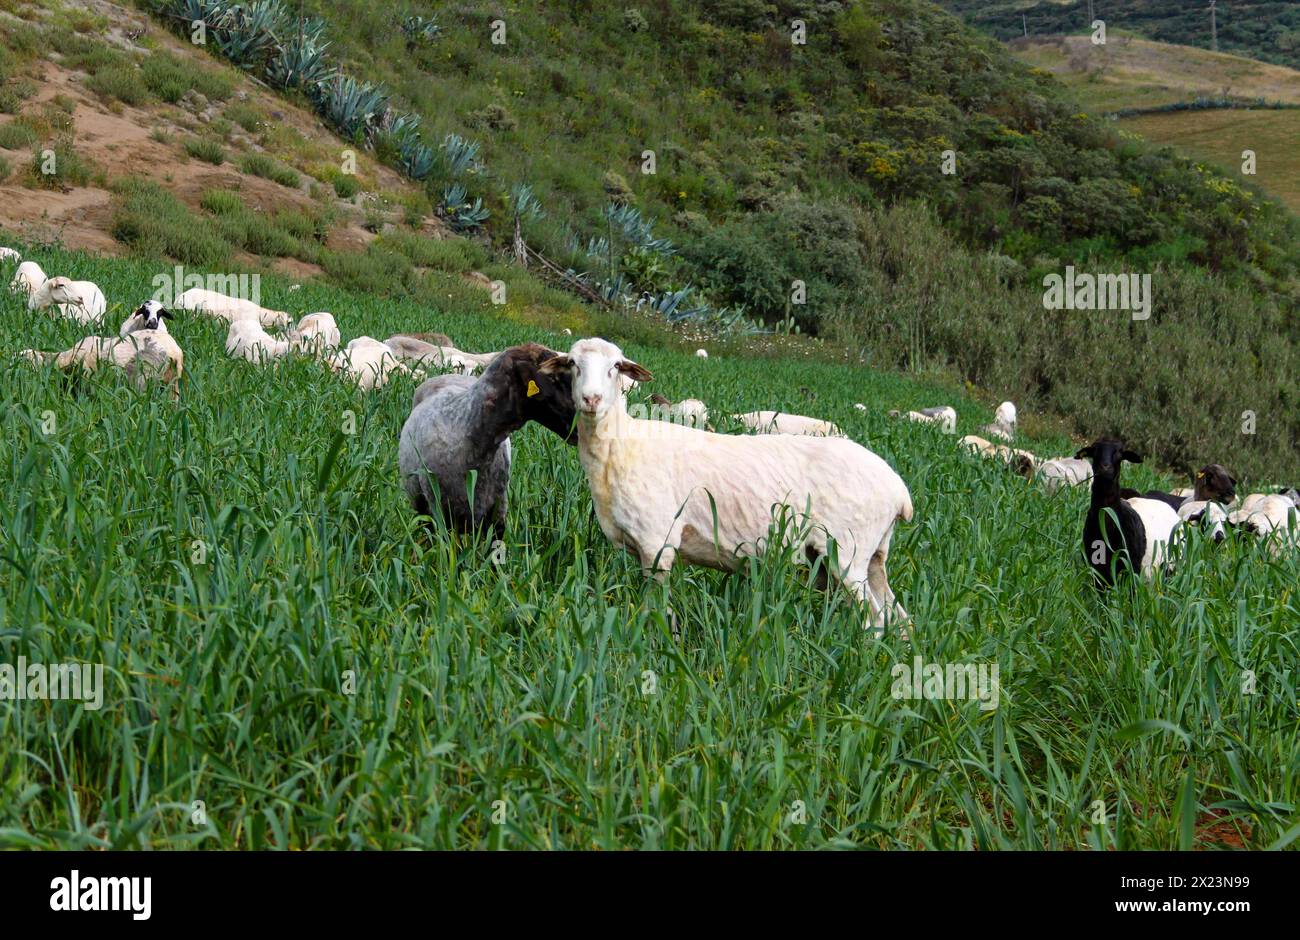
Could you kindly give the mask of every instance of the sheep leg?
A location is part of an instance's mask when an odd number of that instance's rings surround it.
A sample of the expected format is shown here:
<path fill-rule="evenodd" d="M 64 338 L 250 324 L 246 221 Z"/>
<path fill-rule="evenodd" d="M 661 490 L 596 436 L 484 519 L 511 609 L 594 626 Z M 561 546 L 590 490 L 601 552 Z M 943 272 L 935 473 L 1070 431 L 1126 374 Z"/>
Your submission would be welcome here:
<path fill-rule="evenodd" d="M 909 619 L 909 615 L 897 600 L 895 594 L 888 583 L 886 566 L 893 529 L 892 525 L 886 532 L 880 544 L 868 563 L 868 582 L 871 590 L 890 610 L 895 621 L 901 622 Z"/>

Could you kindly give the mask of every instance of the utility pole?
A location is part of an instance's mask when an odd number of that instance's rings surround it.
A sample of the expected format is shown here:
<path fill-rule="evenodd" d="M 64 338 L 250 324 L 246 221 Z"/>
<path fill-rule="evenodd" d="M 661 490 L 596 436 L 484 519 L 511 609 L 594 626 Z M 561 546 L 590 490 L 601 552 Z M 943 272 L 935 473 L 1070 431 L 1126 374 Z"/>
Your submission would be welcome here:
<path fill-rule="evenodd" d="M 1212 30 L 1212 50 L 1218 52 L 1217 37 L 1217 28 L 1216 5 L 1217 0 L 1210 0 L 1210 6 Z"/>
<path fill-rule="evenodd" d="M 1022 13 L 1022 22 L 1024 33 L 1024 35 L 1027 39 L 1028 35 L 1027 24 L 1027 19 L 1026 14 Z"/>
<path fill-rule="evenodd" d="M 1092 28 L 1092 24 L 1095 20 L 1094 13 L 1093 0 L 1088 0 L 1088 25 L 1090 30 Z"/>

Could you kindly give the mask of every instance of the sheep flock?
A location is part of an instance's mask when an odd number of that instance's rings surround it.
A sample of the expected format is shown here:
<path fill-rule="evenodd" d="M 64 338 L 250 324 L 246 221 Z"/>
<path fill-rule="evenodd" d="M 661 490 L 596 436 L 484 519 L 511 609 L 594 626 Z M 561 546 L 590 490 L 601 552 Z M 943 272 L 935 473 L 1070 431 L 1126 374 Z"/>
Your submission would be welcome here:
<path fill-rule="evenodd" d="M 640 386 L 654 379 L 649 369 L 603 338 L 580 338 L 565 352 L 531 342 L 487 353 L 461 350 L 447 334 L 414 329 L 379 340 L 365 335 L 345 339 L 335 314 L 319 310 L 300 317 L 199 287 L 165 302 L 138 298 L 113 309 L 130 310 L 113 333 L 105 294 L 94 283 L 47 275 L 40 265 L 4 248 L 0 260 L 17 265 L 8 288 L 26 297 L 28 311 L 66 319 L 94 331 L 65 350 L 23 350 L 17 355 L 34 366 L 72 374 L 117 368 L 140 390 L 157 381 L 178 402 L 185 386 L 185 319 L 200 316 L 219 320 L 226 330 L 224 355 L 265 370 L 290 357 L 309 360 L 363 392 L 381 391 L 396 375 L 421 381 L 399 434 L 397 476 L 413 510 L 467 532 L 486 527 L 504 535 L 512 464 L 511 435 L 532 420 L 570 444 L 586 479 L 600 530 L 612 545 L 631 554 L 645 575 L 663 583 L 678 563 L 738 572 L 746 561 L 778 550 L 846 591 L 861 606 L 864 628 L 907 636 L 910 617 L 889 583 L 887 567 L 896 525 L 915 520 L 910 488 L 889 463 L 828 419 L 773 410 L 735 412 L 692 398 L 674 402 L 657 393 L 641 398 Z M 1300 549 L 1296 488 L 1237 496 L 1237 481 L 1221 463 L 1199 469 L 1185 491 L 1140 493 L 1120 486 L 1121 465 L 1143 459 L 1120 438 L 1102 437 L 1073 454 L 1043 458 L 1016 446 L 1018 409 L 1008 400 L 995 408 L 992 422 L 955 442 L 960 452 L 1005 468 L 1054 495 L 1087 485 L 1091 496 L 1080 524 L 1083 560 L 1102 589 L 1128 574 L 1147 577 L 1178 564 L 1183 544 L 1195 530 L 1218 543 L 1234 532 L 1260 538 L 1273 556 Z M 887 414 L 954 436 L 959 414 L 950 404 Z M 726 365 L 700 348 L 695 355 L 711 369 Z"/>

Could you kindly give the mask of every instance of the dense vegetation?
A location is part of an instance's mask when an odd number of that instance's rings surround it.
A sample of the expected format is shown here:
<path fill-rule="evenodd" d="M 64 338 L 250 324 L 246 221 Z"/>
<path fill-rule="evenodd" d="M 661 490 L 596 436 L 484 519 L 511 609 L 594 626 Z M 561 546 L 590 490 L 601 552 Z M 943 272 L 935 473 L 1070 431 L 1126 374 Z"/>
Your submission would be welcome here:
<path fill-rule="evenodd" d="M 1291 0 L 1233 0 L 1216 6 L 1218 50 L 1240 54 L 1264 61 L 1300 68 L 1300 6 Z M 1028 3 L 1018 0 L 939 0 L 940 5 L 959 13 L 969 23 L 1003 40 L 1023 35 L 1025 25 L 1032 36 L 1087 31 L 1089 0 L 1043 0 Z M 1180 0 L 1094 0 L 1093 15 L 1104 20 L 1110 28 L 1124 29 L 1158 41 L 1211 49 L 1212 39 L 1209 3 Z"/>
<path fill-rule="evenodd" d="M 775 554 L 736 577 L 692 568 L 674 571 L 670 592 L 681 635 L 671 633 L 660 595 L 599 531 L 576 452 L 536 426 L 517 434 L 505 550 L 418 525 L 397 482 L 395 442 L 413 390 L 410 380 L 361 396 L 316 362 L 301 360 L 264 368 L 224 356 L 219 323 L 181 314 L 171 327 L 185 351 L 186 379 L 178 406 L 158 387 L 141 394 L 112 374 L 67 382 L 9 356 L 0 363 L 0 487 L 0 663 L 104 663 L 103 708 L 89 712 L 73 701 L 0 701 L 0 847 L 452 848 L 1190 848 L 1294 846 L 1300 790 L 1294 644 L 1300 553 L 1272 560 L 1255 540 L 1194 541 L 1173 576 L 1099 598 L 1077 549 L 1086 490 L 1049 496 L 993 463 L 960 454 L 953 436 L 885 417 L 885 409 L 953 400 L 965 434 L 988 418 L 984 406 L 932 384 L 855 366 L 729 354 L 717 345 L 708 361 L 627 336 L 629 321 L 593 322 L 656 374 L 644 394 L 701 395 L 717 414 L 760 407 L 815 409 L 889 460 L 910 484 L 917 516 L 895 536 L 889 578 L 915 619 L 911 642 L 870 640 L 844 594 L 819 592 Z M 334 310 L 347 336 L 434 327 L 474 350 L 565 336 L 446 300 L 417 303 L 268 278 L 263 299 L 280 310 Z M 923 662 L 998 665 L 998 704 L 894 698 L 895 666 Z M 99 282 L 112 304 L 126 306 L 147 292 L 161 265 L 16 246 L 47 269 Z M 0 347 L 65 348 L 85 332 L 70 321 L 26 314 L 21 299 L 0 291 Z M 1143 466 L 1125 470 L 1125 482 L 1139 488 L 1176 482 Z M 1042 454 L 1073 450 L 1059 434 L 1023 442 Z"/>

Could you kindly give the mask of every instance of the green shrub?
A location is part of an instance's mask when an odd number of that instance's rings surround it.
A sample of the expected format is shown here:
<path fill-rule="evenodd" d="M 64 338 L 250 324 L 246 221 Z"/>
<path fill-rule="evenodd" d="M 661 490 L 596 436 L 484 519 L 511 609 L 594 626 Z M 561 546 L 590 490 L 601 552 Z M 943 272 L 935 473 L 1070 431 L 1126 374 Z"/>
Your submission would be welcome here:
<path fill-rule="evenodd" d="M 0 182 L 2 182 L 9 177 L 11 170 L 11 166 L 6 158 L 0 155 Z"/>
<path fill-rule="evenodd" d="M 12 121 L 0 126 L 0 148 L 8 150 L 20 150 L 33 146 L 38 141 L 38 135 L 28 124 Z"/>
<path fill-rule="evenodd" d="M 248 133 L 256 133 L 264 119 L 262 112 L 251 106 L 241 102 L 234 102 L 225 108 L 224 113 L 225 117 Z"/>
<path fill-rule="evenodd" d="M 300 184 L 300 177 L 296 171 L 263 154 L 247 154 L 242 158 L 240 166 L 244 173 L 268 179 L 283 186 L 296 189 Z"/>
<path fill-rule="evenodd" d="M 136 253 L 146 257 L 164 257 L 195 266 L 219 267 L 228 263 L 232 252 L 232 245 L 220 236 L 211 225 L 206 224 L 173 195 L 151 181 L 131 178 L 114 183 L 113 214 L 111 232 L 116 239 L 129 246 Z"/>
<path fill-rule="evenodd" d="M 132 63 L 108 66 L 96 72 L 85 82 L 87 88 L 106 99 L 115 99 L 131 106 L 140 106 L 150 99 L 150 92 L 141 76 L 140 72 Z"/>
<path fill-rule="evenodd" d="M 361 190 L 361 184 L 355 175 L 347 174 L 339 174 L 333 178 L 333 186 L 336 193 L 340 198 L 349 199 L 355 196 Z"/>
<path fill-rule="evenodd" d="M 215 141 L 204 138 L 191 138 L 186 141 L 184 145 L 185 150 L 190 156 L 215 165 L 222 165 L 226 158 L 225 150 Z"/>
<path fill-rule="evenodd" d="M 62 139 L 34 152 L 32 164 L 32 176 L 40 186 L 50 189 L 60 189 L 66 186 L 87 186 L 95 172 L 94 165 L 76 151 L 72 142 L 67 139 Z"/>

